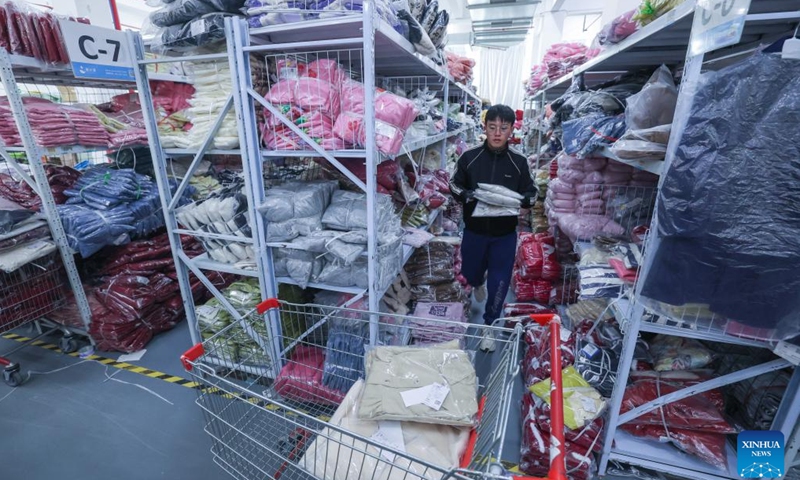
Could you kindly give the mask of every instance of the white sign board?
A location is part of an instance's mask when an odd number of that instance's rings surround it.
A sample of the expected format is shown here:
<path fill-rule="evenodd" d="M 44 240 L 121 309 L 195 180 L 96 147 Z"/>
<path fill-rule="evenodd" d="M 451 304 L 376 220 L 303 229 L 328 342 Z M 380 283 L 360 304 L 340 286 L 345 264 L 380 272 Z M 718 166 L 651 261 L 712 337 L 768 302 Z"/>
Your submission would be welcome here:
<path fill-rule="evenodd" d="M 60 25 L 69 56 L 73 72 L 76 78 L 81 78 L 120 81 L 135 81 L 133 66 L 133 56 L 129 53 L 127 36 L 124 32 L 60 19 Z"/>
<path fill-rule="evenodd" d="M 697 55 L 738 43 L 741 37 L 751 0 L 698 0 L 694 16 L 690 46 L 691 55 Z"/>

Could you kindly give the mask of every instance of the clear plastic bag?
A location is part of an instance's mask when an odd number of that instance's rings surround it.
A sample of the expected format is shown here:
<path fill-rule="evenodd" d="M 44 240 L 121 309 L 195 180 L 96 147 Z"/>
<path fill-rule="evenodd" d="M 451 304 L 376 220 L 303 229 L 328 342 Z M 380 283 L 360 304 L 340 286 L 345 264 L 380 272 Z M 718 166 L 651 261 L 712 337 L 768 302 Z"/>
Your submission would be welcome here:
<path fill-rule="evenodd" d="M 473 426 L 478 409 L 477 396 L 477 376 L 470 357 L 464 350 L 449 348 L 440 348 L 388 347 L 377 347 L 366 353 L 365 360 L 366 377 L 364 391 L 360 399 L 359 418 L 374 420 L 405 420 L 426 423 L 459 426 Z M 425 401 L 429 394 L 437 400 Z"/>
<path fill-rule="evenodd" d="M 669 68 L 662 65 L 653 74 L 640 92 L 627 98 L 627 106 L 625 110 L 625 122 L 629 130 L 641 130 L 666 125 L 671 125 L 674 117 L 677 101 L 678 91 Z"/>

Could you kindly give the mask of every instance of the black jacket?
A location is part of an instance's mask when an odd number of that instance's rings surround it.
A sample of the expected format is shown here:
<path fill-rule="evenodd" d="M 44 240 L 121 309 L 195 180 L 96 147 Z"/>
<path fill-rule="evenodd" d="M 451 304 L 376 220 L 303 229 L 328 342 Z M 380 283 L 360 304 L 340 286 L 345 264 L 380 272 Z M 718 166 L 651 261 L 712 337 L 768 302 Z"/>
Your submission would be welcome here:
<path fill-rule="evenodd" d="M 476 200 L 468 200 L 469 192 L 476 190 L 479 183 L 502 185 L 525 196 L 524 205 L 529 205 L 536 198 L 537 192 L 525 157 L 508 148 L 498 151 L 493 150 L 486 143 L 463 153 L 457 163 L 456 170 L 450 182 L 451 193 L 460 202 L 464 204 L 464 217 L 466 229 L 479 234 L 495 236 L 502 236 L 515 232 L 518 224 L 518 216 L 496 217 L 471 217 L 477 204 Z"/>

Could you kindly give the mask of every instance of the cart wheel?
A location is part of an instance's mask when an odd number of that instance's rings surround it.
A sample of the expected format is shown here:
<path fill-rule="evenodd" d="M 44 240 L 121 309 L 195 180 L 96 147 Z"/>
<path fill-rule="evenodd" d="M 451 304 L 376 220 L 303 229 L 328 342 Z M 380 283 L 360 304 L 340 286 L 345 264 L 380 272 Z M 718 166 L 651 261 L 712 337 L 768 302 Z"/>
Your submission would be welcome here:
<path fill-rule="evenodd" d="M 63 336 L 59 341 L 59 348 L 63 353 L 68 354 L 75 352 L 79 349 L 79 345 L 77 340 L 71 336 Z"/>
<path fill-rule="evenodd" d="M 15 364 L 12 369 L 5 369 L 3 375 L 5 383 L 12 388 L 20 386 L 24 380 L 19 370 L 19 364 Z"/>

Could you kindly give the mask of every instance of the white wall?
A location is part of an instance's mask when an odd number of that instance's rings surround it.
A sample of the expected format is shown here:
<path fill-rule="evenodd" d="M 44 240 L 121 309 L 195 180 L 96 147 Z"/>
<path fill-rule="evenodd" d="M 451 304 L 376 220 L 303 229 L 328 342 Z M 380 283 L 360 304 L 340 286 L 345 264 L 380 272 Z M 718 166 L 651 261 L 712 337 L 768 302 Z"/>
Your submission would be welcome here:
<path fill-rule="evenodd" d="M 69 16 L 79 16 L 89 18 L 92 24 L 114 29 L 109 0 L 28 0 L 28 3 L 41 7 L 43 6 L 58 14 Z M 144 20 L 154 8 L 146 5 L 144 0 L 116 0 L 122 30 L 129 29 L 139 30 Z"/>

